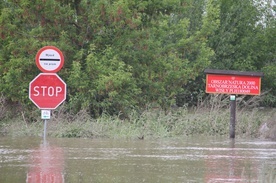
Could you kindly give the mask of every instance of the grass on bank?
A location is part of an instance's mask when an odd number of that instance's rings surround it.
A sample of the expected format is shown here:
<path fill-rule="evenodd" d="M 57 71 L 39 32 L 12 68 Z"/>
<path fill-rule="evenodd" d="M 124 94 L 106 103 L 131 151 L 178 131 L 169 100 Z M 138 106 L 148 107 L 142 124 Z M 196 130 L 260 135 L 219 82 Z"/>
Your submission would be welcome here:
<path fill-rule="evenodd" d="M 194 135 L 229 135 L 229 130 L 230 112 L 229 108 L 225 108 L 217 107 L 190 109 L 183 107 L 181 108 L 173 109 L 165 114 L 164 111 L 152 108 L 140 113 L 133 111 L 129 114 L 127 119 L 121 120 L 119 116 L 111 116 L 104 114 L 99 119 L 93 119 L 85 111 L 81 111 L 73 117 L 60 112 L 56 113 L 48 123 L 47 128 L 47 135 L 51 137 L 63 137 L 86 138 L 128 138 L 132 139 L 176 137 Z M 249 110 L 239 109 L 237 110 L 236 135 L 238 137 L 256 137 L 260 136 L 259 131 L 261 125 L 270 120 L 276 113 L 276 109 L 266 109 L 254 108 Z M 30 123 L 25 121 L 23 117 L 18 118 L 7 121 L 0 124 L 0 133 L 13 136 L 43 136 L 43 120 L 40 119 L 40 111 L 38 110 L 38 115 L 37 122 Z"/>

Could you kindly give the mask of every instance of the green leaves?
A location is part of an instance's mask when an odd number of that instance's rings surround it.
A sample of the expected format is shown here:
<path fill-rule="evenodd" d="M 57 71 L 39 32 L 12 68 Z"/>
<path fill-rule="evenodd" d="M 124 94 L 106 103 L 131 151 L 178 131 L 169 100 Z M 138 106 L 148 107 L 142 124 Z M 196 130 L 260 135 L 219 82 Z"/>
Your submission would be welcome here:
<path fill-rule="evenodd" d="M 223 69 L 250 70 L 264 70 L 273 76 L 273 72 L 267 69 L 275 59 L 275 19 L 269 18 L 264 27 L 259 22 L 263 14 L 268 12 L 255 5 L 252 0 L 237 1 L 215 0 L 200 0 L 196 1 L 188 0 L 159 0 L 143 1 L 139 0 L 69 1 L 59 1 L 53 0 L 29 2 L 28 0 L 22 0 L 17 3 L 10 1 L 1 2 L 0 27 L 0 91 L 7 98 L 19 102 L 26 103 L 27 97 L 28 84 L 39 72 L 35 65 L 35 55 L 40 48 L 46 45 L 54 45 L 62 51 L 65 57 L 65 65 L 59 74 L 67 82 L 68 90 L 68 105 L 76 110 L 86 109 L 96 116 L 105 111 L 115 114 L 126 113 L 128 108 L 145 106 L 149 103 L 157 103 L 165 109 L 176 101 L 174 96 L 199 93 L 203 90 L 203 70 L 208 67 Z M 15 87 L 21 91 L 10 91 Z"/>

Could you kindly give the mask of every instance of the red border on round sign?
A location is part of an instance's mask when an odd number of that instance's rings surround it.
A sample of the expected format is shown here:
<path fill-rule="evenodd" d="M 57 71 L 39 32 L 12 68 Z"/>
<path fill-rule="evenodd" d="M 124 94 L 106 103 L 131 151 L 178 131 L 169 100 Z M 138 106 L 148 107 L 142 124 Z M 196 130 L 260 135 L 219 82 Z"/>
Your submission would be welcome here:
<path fill-rule="evenodd" d="M 53 46 L 45 46 L 41 48 L 37 53 L 35 59 L 36 57 L 36 64 L 39 69 L 40 70 L 45 73 L 55 73 L 59 71 L 63 67 L 64 63 L 64 57 L 62 53 L 57 47 Z M 59 66 L 59 67 L 54 70 L 47 70 L 43 68 L 40 64 L 39 59 L 40 56 L 43 51 L 48 50 L 46 49 L 51 49 L 56 51 L 56 53 L 57 51 L 59 55 L 61 60 L 59 61 L 61 62 Z"/>

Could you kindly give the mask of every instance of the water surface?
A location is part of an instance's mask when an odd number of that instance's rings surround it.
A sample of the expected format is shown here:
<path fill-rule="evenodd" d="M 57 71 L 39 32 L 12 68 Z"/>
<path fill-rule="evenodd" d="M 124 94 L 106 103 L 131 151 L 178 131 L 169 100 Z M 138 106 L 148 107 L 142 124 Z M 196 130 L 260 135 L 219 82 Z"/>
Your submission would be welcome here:
<path fill-rule="evenodd" d="M 156 182 L 164 183 L 182 182 L 276 182 L 276 142 L 256 139 L 237 139 L 233 141 L 227 138 L 203 137 L 189 137 L 181 139 L 137 140 L 84 139 L 48 138 L 46 143 L 40 138 L 26 137 L 22 138 L 0 137 L 0 183 L 19 183 L 26 182 L 30 183 L 45 182 L 87 183 L 94 182 L 104 183 L 123 182 L 147 182 L 151 183 Z"/>

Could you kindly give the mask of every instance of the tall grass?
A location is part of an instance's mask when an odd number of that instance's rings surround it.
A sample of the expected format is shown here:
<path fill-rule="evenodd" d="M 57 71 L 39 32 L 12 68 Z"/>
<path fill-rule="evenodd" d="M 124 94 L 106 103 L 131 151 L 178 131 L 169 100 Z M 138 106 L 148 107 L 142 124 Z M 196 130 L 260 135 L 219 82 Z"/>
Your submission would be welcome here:
<path fill-rule="evenodd" d="M 189 108 L 185 106 L 181 107 L 173 107 L 169 110 L 164 111 L 160 108 L 155 106 L 153 107 L 149 106 L 142 111 L 133 110 L 128 113 L 127 118 L 121 120 L 121 115 L 115 116 L 111 116 L 105 113 L 96 119 L 92 118 L 87 111 L 83 110 L 74 115 L 67 112 L 64 104 L 56 110 L 52 111 L 52 119 L 48 122 L 47 131 L 49 136 L 60 137 L 76 137 L 99 138 L 156 138 L 173 137 L 195 135 L 229 135 L 230 111 L 229 97 L 225 95 L 209 95 L 211 96 L 203 101 L 199 100 L 197 107 Z M 237 105 L 236 136 L 245 137 L 256 137 L 260 136 L 259 131 L 260 126 L 267 122 L 271 129 L 276 129 L 275 121 L 276 113 L 276 109 L 264 109 L 256 107 L 258 102 L 261 101 L 260 98 L 253 97 L 245 102 L 242 96 L 237 99 Z M 7 120 L 5 122 L 1 121 L 0 126 L 0 133 L 18 136 L 26 135 L 33 136 L 41 136 L 43 132 L 43 122 L 40 118 L 40 111 L 31 111 L 36 114 L 37 118 L 32 118 L 33 122 L 29 122 L 23 113 L 19 117 Z M 1 111 L 6 111 L 2 105 Z M 269 132 L 273 135 L 274 132 Z"/>
<path fill-rule="evenodd" d="M 81 111 L 76 115 L 70 115 L 58 110 L 53 112 L 53 116 L 51 120 L 49 120 L 47 128 L 48 136 L 57 137 L 75 137 L 98 138 L 137 138 L 141 139 L 146 138 L 157 138 L 176 137 L 194 135 L 224 135 L 228 136 L 229 132 L 230 112 L 228 100 L 219 97 L 212 99 L 212 103 L 202 104 L 195 108 L 180 107 L 171 109 L 170 111 L 165 113 L 164 111 L 158 108 L 148 108 L 142 112 L 138 112 L 134 110 L 129 113 L 128 118 L 123 120 L 118 116 L 112 116 L 104 114 L 99 118 L 95 119 L 91 118 L 89 114 L 85 111 Z M 266 110 L 257 108 L 247 109 L 242 108 L 237 110 L 236 135 L 238 137 L 255 137 L 259 136 L 259 128 L 262 123 L 269 119 L 272 113 L 276 113 L 275 109 Z M 2 124 L 1 131 L 14 136 L 28 135 L 29 136 L 41 136 L 43 132 L 43 121 L 39 117 L 39 112 L 37 122 L 30 123 L 26 122 L 21 118 Z"/>

